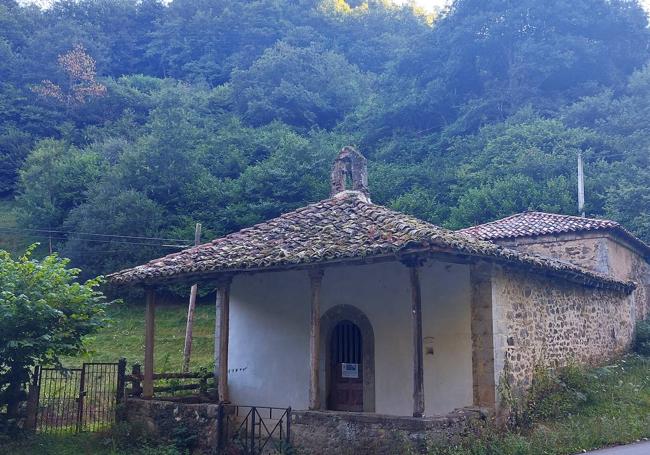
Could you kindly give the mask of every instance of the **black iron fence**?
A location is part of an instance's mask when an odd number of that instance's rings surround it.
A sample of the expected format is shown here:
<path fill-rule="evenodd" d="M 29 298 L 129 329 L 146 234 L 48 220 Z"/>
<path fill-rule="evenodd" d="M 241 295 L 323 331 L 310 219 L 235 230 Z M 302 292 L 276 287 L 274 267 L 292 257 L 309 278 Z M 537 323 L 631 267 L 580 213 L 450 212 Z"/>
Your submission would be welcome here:
<path fill-rule="evenodd" d="M 277 453 L 287 453 L 290 447 L 291 429 L 291 408 L 285 408 L 246 406 L 223 404 L 219 406 L 218 423 L 218 433 L 219 449 L 221 453 L 226 452 L 230 454 L 233 450 L 246 455 L 253 455 Z"/>
<path fill-rule="evenodd" d="M 53 433 L 91 431 L 101 430 L 116 422 L 120 404 L 124 396 L 125 360 L 115 363 L 84 363 L 82 368 L 65 369 L 49 368 L 38 368 L 35 374 L 35 381 L 32 385 L 36 388 L 35 429 L 42 433 Z"/>

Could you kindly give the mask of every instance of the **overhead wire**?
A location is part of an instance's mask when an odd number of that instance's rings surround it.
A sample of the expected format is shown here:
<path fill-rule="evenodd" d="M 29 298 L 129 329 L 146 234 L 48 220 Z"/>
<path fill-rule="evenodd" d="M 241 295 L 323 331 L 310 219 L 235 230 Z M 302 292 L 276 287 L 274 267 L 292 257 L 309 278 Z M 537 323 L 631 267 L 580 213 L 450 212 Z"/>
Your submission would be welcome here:
<path fill-rule="evenodd" d="M 47 235 L 49 231 L 35 232 L 21 232 L 15 229 L 0 227 L 0 233 L 23 237 L 34 237 L 54 240 L 55 241 L 68 241 L 72 240 L 85 242 L 117 244 L 145 246 L 169 248 L 186 248 L 190 246 L 189 244 L 176 245 L 155 243 L 137 242 L 128 241 L 113 239 L 90 239 L 78 237 L 55 235 L 57 236 Z M 129 236 L 124 236 L 124 238 L 129 238 Z"/>
<path fill-rule="evenodd" d="M 20 228 L 6 227 L 0 227 L 2 229 L 20 231 L 39 232 L 72 235 L 83 235 L 116 238 L 141 239 L 144 240 L 155 240 L 175 242 L 186 242 L 186 239 L 165 238 L 159 237 L 133 236 L 126 235 L 106 234 L 92 233 L 73 231 L 67 231 L 51 229 Z"/>

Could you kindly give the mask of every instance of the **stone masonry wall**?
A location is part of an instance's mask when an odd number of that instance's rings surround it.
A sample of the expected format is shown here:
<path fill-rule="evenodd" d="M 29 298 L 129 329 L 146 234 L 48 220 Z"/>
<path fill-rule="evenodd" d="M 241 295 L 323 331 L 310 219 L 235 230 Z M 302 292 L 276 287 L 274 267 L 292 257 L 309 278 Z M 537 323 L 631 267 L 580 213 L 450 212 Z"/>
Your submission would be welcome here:
<path fill-rule="evenodd" d="M 193 404 L 154 400 L 147 400 L 128 398 L 126 404 L 126 421 L 133 425 L 142 427 L 146 432 L 154 437 L 169 441 L 179 438 L 193 438 L 194 440 L 190 445 L 195 449 L 195 453 L 211 453 L 212 449 L 217 446 L 218 438 L 217 425 L 218 405 L 209 403 Z"/>
<path fill-rule="evenodd" d="M 497 243 L 523 251 L 535 253 L 568 261 L 594 271 L 610 275 L 622 280 L 631 280 L 637 283 L 637 288 L 634 293 L 635 309 L 635 320 L 645 320 L 650 312 L 650 264 L 640 255 L 636 249 L 618 237 L 614 237 L 606 233 L 573 233 L 569 234 L 552 235 L 502 240 Z"/>
<path fill-rule="evenodd" d="M 294 411 L 292 421 L 292 440 L 299 453 L 325 455 L 389 455 L 429 453 L 433 444 L 451 444 L 461 435 L 465 435 L 473 427 L 472 423 L 486 418 L 477 410 L 465 409 L 444 416 L 419 418 L 390 416 L 368 413 L 354 413 L 323 411 Z"/>
<path fill-rule="evenodd" d="M 562 234 L 564 235 L 541 236 L 503 240 L 498 241 L 499 244 L 522 251 L 534 253 L 550 257 L 567 260 L 572 263 L 600 273 L 610 274 L 607 246 L 607 240 L 603 235 L 589 237 L 577 234 Z"/>
<path fill-rule="evenodd" d="M 493 273 L 494 353 L 495 375 L 497 382 L 505 376 L 512 388 L 526 388 L 531 384 L 534 367 L 540 365 L 555 367 L 565 365 L 573 361 L 585 364 L 595 364 L 603 362 L 623 353 L 630 346 L 634 329 L 634 313 L 632 297 L 615 291 L 585 287 L 550 277 L 542 277 L 511 269 L 495 268 Z"/>
<path fill-rule="evenodd" d="M 371 413 L 355 413 L 324 411 L 293 411 L 291 421 L 291 443 L 300 454 L 335 455 L 349 454 L 358 455 L 386 455 L 426 453 L 433 443 L 444 444 L 452 442 L 472 429 L 473 423 L 486 418 L 479 410 L 462 409 L 443 416 L 419 418 L 389 416 Z M 126 403 L 126 418 L 129 423 L 140 427 L 151 436 L 166 441 L 185 444 L 195 454 L 215 453 L 218 441 L 218 405 L 210 403 L 193 404 L 129 398 Z M 225 453 L 241 453 L 234 447 L 229 447 Z M 238 423 L 234 424 L 229 433 L 233 435 Z"/>

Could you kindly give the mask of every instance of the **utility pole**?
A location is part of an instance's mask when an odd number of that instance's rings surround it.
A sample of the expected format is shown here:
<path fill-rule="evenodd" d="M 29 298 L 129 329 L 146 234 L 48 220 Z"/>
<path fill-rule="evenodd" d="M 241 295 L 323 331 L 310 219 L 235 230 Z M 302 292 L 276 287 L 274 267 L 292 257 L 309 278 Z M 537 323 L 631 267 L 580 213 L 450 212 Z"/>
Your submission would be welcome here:
<path fill-rule="evenodd" d="M 578 154 L 578 211 L 584 219 L 585 215 L 584 206 L 585 202 L 584 189 L 584 174 L 583 159 L 582 154 L 580 151 Z"/>
<path fill-rule="evenodd" d="M 186 329 L 183 358 L 182 372 L 189 372 L 192 343 L 192 337 L 194 317 L 195 307 L 198 288 L 197 284 L 191 285 L 191 290 L 188 309 Z M 201 230 L 201 224 L 197 222 L 195 229 L 195 236 L 194 243 L 196 247 L 200 244 Z"/>

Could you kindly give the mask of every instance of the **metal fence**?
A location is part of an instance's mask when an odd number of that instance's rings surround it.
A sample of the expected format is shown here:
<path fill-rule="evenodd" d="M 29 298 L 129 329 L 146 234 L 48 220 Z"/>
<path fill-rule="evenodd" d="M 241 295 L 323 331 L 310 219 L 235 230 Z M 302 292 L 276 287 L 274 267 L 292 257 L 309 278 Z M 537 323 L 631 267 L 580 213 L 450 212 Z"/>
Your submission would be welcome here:
<path fill-rule="evenodd" d="M 104 429 L 116 422 L 120 404 L 124 395 L 125 360 L 117 363 L 84 363 L 81 369 L 39 368 L 36 375 L 37 399 L 35 424 L 37 432 L 52 433 L 94 431 Z"/>
<path fill-rule="evenodd" d="M 291 408 L 282 408 L 232 405 L 223 404 L 219 406 L 218 423 L 218 431 L 219 451 L 230 453 L 234 450 L 245 455 L 254 455 L 278 453 L 286 453 L 290 446 L 291 430 Z"/>

